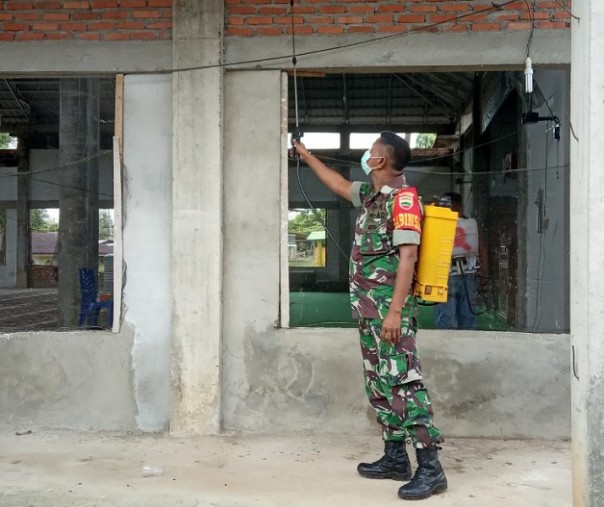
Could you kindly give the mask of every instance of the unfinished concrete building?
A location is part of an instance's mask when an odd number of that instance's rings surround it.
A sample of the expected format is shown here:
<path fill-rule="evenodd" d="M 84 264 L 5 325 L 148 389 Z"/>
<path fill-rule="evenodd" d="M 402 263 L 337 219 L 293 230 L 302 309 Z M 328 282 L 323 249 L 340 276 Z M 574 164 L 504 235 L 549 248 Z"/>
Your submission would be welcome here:
<path fill-rule="evenodd" d="M 586 442 L 598 435 L 599 401 L 586 408 L 589 387 L 601 383 L 593 341 L 599 324 L 594 245 L 601 202 L 588 191 L 597 181 L 591 161 L 601 148 L 590 145 L 595 87 L 590 28 L 604 13 L 574 6 L 583 24 L 573 21 L 569 2 L 448 2 L 442 1 L 319 2 L 284 2 L 163 0 L 34 2 L 6 1 L 0 7 L 0 130 L 16 142 L 0 152 L 0 294 L 9 314 L 21 310 L 16 298 L 32 294 L 31 213 L 38 208 L 59 210 L 57 263 L 46 270 L 57 277 L 45 310 L 53 317 L 36 321 L 28 312 L 0 328 L 0 425 L 9 428 L 25 424 L 46 428 L 170 431 L 179 434 L 295 429 L 371 433 L 374 424 L 362 391 L 356 336 L 346 303 L 347 262 L 337 249 L 349 250 L 354 211 L 321 189 L 309 172 L 288 158 L 288 134 L 301 127 L 310 146 L 351 179 L 361 177 L 357 162 L 370 137 L 388 129 L 415 139 L 422 134 L 436 134 L 436 145 L 416 149 L 407 174 L 426 200 L 443 191 L 459 191 L 486 234 L 488 275 L 484 290 L 485 312 L 476 331 L 433 330 L 429 308 L 423 310 L 422 355 L 440 426 L 451 436 L 568 439 L 571 435 L 571 387 L 575 388 L 576 463 L 579 482 L 593 485 L 599 469 Z M 113 318 L 91 328 L 80 325 L 80 267 L 94 270 L 98 292 L 111 301 Z M 288 219 L 313 208 L 323 211 L 330 234 L 312 239 L 288 233 Z M 115 226 L 110 267 L 99 270 L 99 210 L 111 210 Z M 535 91 L 527 95 L 523 76 L 527 55 L 533 60 Z M 598 505 L 599 488 L 577 493 L 589 505 Z M 321 261 L 307 260 L 318 240 L 325 251 Z M 577 65 L 571 54 L 571 31 L 583 56 Z"/>

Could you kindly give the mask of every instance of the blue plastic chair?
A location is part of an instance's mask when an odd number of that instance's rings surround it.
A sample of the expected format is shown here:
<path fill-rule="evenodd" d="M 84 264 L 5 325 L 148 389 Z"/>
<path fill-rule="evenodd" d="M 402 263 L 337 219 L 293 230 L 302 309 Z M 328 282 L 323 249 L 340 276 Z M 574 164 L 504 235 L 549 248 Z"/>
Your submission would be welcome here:
<path fill-rule="evenodd" d="M 79 326 L 88 325 L 90 320 L 93 327 L 98 326 L 98 320 L 101 309 L 106 309 L 107 313 L 107 326 L 112 328 L 113 314 L 113 300 L 100 301 L 98 297 L 94 271 L 89 268 L 80 268 L 79 272 L 81 295 L 81 303 L 79 319 Z"/>

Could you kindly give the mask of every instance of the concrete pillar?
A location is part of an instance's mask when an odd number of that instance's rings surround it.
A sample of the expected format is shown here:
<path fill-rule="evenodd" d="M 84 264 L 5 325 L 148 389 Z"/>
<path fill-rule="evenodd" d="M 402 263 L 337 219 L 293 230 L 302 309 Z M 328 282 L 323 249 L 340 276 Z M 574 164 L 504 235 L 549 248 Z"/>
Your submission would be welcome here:
<path fill-rule="evenodd" d="M 96 275 L 98 268 L 98 174 L 97 159 L 76 163 L 99 152 L 99 81 L 95 78 L 60 79 L 60 114 L 59 159 L 61 170 L 59 240 L 58 262 L 59 272 L 58 296 L 59 306 L 59 326 L 64 327 L 77 327 L 80 300 L 79 269 L 85 267 L 93 269 Z"/>
<path fill-rule="evenodd" d="M 604 277 L 604 229 L 601 225 L 604 214 L 604 172 L 601 167 L 604 156 L 604 145 L 601 140 L 604 129 L 604 92 L 602 86 L 604 79 L 604 33 L 601 29 L 604 19 L 604 3 L 600 0 L 586 0 L 573 3 L 573 12 L 580 20 L 572 19 L 571 115 L 570 246 L 571 286 L 571 345 L 573 486 L 573 506 L 578 507 L 598 507 L 604 505 L 604 462 L 601 451 L 604 440 L 604 341 L 601 336 L 604 325 L 604 293 L 601 288 Z"/>
<path fill-rule="evenodd" d="M 223 180 L 222 148 L 223 94 L 223 68 L 214 67 L 173 73 L 173 189 L 172 296 L 173 305 L 172 344 L 172 403 L 171 432 L 179 434 L 214 433 L 220 431 L 221 325 L 223 270 L 222 260 Z M 223 0 L 174 0 L 173 60 L 175 69 L 221 64 L 224 17 Z"/>
<path fill-rule="evenodd" d="M 17 235 L 16 258 L 16 282 L 15 286 L 19 288 L 26 288 L 28 285 L 28 273 L 30 258 L 30 226 L 29 187 L 30 183 L 29 172 L 29 160 L 28 137 L 26 130 L 21 130 L 18 136 L 19 141 L 18 144 L 19 159 L 17 193 Z"/>

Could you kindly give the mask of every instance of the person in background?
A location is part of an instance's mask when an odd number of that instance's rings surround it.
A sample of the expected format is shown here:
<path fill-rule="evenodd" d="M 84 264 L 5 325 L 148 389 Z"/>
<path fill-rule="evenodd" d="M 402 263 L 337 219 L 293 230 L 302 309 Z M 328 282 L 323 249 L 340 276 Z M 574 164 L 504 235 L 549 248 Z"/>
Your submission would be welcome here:
<path fill-rule="evenodd" d="M 439 206 L 448 207 L 459 214 L 457 223 L 448 284 L 448 298 L 446 303 L 440 303 L 435 306 L 435 324 L 437 328 L 446 329 L 473 329 L 475 324 L 476 303 L 479 242 L 477 221 L 464 215 L 462 199 L 460 193 L 446 192 L 436 199 L 435 205 Z"/>
<path fill-rule="evenodd" d="M 438 457 L 438 445 L 441 441 L 441 433 L 433 424 L 433 415 L 430 398 L 422 379 L 421 367 L 416 344 L 417 318 L 417 304 L 412 292 L 413 278 L 421 235 L 421 206 L 416 189 L 407 185 L 403 171 L 410 158 L 410 148 L 406 141 L 392 132 L 383 132 L 361 159 L 361 166 L 372 182 L 350 181 L 312 155 L 301 142 L 294 142 L 296 153 L 313 171 L 325 186 L 360 209 L 350 260 L 350 289 L 353 314 L 358 320 L 366 393 L 381 425 L 385 447 L 384 456 L 372 463 L 360 463 L 356 470 L 365 478 L 411 480 L 412 471 L 404 440 L 411 438 L 416 451 L 418 467 L 411 481 L 399 488 L 398 496 L 407 500 L 422 499 L 447 490 L 447 481 Z"/>

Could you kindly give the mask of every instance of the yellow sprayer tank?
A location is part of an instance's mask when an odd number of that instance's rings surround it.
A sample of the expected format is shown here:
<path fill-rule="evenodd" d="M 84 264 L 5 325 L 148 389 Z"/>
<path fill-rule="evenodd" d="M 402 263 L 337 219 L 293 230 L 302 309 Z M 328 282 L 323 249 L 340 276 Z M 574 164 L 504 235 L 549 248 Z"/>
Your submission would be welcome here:
<path fill-rule="evenodd" d="M 415 286 L 415 295 L 426 301 L 435 302 L 446 302 L 448 297 L 448 282 L 458 214 L 449 208 L 432 205 L 425 205 L 424 210 L 424 216 L 417 269 L 417 280 Z"/>

